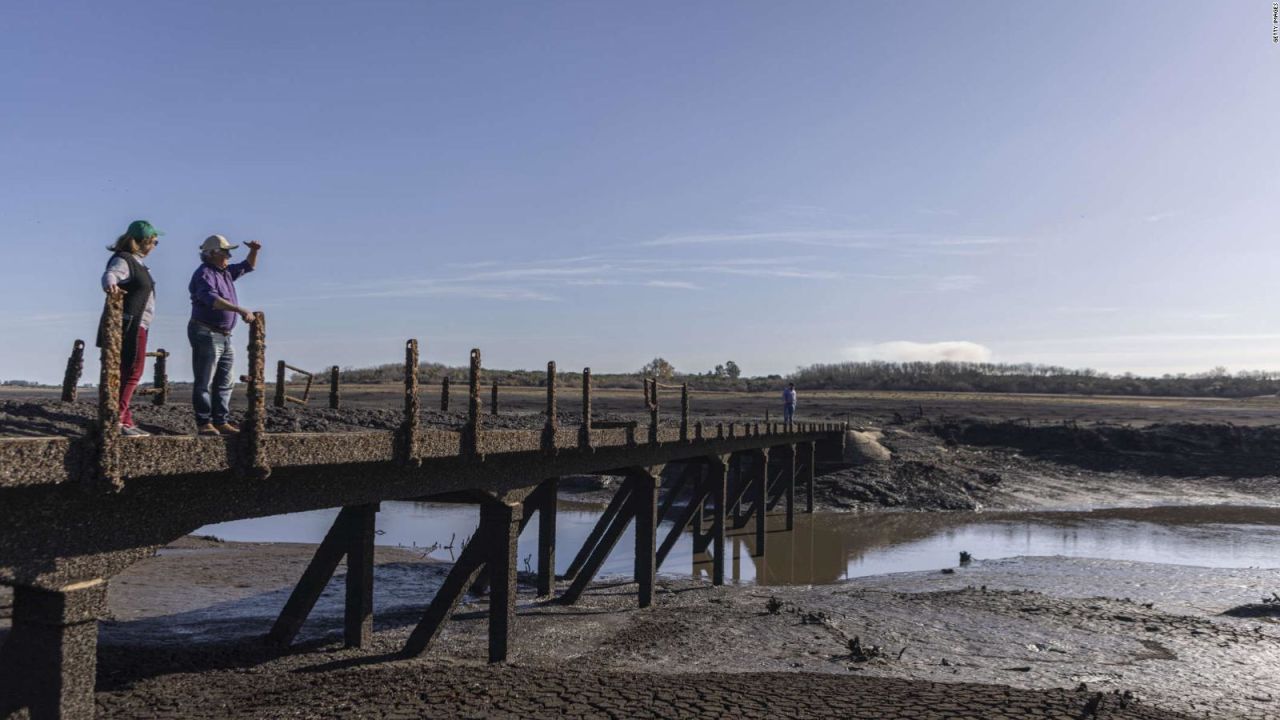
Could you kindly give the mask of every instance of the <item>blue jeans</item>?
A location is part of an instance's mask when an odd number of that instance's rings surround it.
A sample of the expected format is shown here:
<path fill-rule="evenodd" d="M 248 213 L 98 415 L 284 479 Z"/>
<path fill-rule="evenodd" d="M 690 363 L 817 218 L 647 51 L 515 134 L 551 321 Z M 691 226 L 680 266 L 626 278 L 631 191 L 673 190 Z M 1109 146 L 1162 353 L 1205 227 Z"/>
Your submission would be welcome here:
<path fill-rule="evenodd" d="M 793 418 L 795 409 L 795 405 L 784 404 L 784 423 L 789 424 L 793 423 Z"/>
<path fill-rule="evenodd" d="M 223 424 L 228 421 L 230 400 L 233 386 L 232 371 L 234 360 L 234 352 L 230 335 L 219 333 L 193 321 L 188 323 L 188 337 L 192 350 L 194 381 L 192 395 L 192 402 L 198 427 L 210 423 Z"/>

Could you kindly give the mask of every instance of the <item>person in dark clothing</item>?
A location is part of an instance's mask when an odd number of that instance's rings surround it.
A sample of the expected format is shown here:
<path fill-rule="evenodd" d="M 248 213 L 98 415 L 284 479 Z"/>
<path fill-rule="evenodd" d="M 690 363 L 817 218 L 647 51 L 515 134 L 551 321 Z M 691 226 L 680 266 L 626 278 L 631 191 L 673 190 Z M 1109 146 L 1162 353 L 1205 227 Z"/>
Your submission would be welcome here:
<path fill-rule="evenodd" d="M 150 434 L 135 425 L 130 408 L 131 399 L 141 379 L 145 363 L 148 331 L 155 313 L 155 284 L 143 260 L 157 245 L 159 233 L 148 221 L 138 220 L 130 224 L 125 232 L 108 248 L 113 253 L 101 278 L 102 289 L 109 295 L 124 294 L 119 401 L 122 434 L 128 436 L 145 436 Z M 105 312 L 99 324 L 97 346 L 102 347 L 106 341 Z"/>

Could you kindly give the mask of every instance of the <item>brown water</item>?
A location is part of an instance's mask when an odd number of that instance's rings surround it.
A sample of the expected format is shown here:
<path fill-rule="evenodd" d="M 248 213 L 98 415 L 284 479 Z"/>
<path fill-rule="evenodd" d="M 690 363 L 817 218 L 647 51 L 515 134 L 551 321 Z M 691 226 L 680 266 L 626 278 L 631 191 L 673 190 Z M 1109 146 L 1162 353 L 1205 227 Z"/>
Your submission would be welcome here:
<path fill-rule="evenodd" d="M 731 560 L 725 572 L 735 582 L 766 585 L 827 584 L 853 577 L 955 567 L 963 550 L 977 559 L 1055 555 L 1211 567 L 1280 567 L 1280 509 L 1230 506 L 1197 506 L 1101 510 L 1082 512 L 798 514 L 793 532 L 784 531 L 782 516 L 771 516 L 765 558 L 757 557 L 752 527 L 731 534 L 726 546 Z M 431 549 L 430 556 L 449 561 L 478 525 L 478 511 L 472 507 L 427 503 L 385 502 L 378 517 L 378 544 Z M 223 523 L 199 531 L 229 540 L 264 542 L 320 542 L 336 514 L 331 510 Z M 600 514 L 564 507 L 558 513 L 557 566 L 566 568 Z M 691 534 L 685 532 L 660 570 L 665 576 L 710 576 L 710 557 L 692 554 Z M 628 530 L 603 568 L 601 575 L 625 575 L 631 573 L 633 538 Z M 530 570 L 536 548 L 536 525 L 533 521 L 519 541 L 521 568 Z M 658 536 L 664 538 L 670 526 L 664 525 Z"/>

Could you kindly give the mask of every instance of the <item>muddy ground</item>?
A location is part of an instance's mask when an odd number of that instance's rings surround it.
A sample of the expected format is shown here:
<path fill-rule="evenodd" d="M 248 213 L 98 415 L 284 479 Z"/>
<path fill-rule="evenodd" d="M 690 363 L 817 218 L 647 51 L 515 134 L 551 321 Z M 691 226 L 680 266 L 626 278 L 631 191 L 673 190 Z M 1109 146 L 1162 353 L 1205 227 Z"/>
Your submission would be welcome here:
<path fill-rule="evenodd" d="M 303 633 L 299 654 L 282 655 L 258 643 L 314 549 L 298 545 L 228 543 L 186 539 L 112 581 L 112 620 L 103 625 L 98 701 L 102 717 L 724 716 L 761 717 L 1280 717 L 1280 603 L 1261 602 L 1280 589 L 1273 570 L 1218 570 L 1082 559 L 1032 558 L 979 562 L 950 572 L 907 573 L 812 587 L 712 587 L 694 580 L 665 580 L 654 609 L 634 609 L 635 585 L 600 582 L 573 608 L 544 601 L 522 586 L 514 654 L 506 668 L 484 664 L 485 598 L 470 596 L 427 656 L 409 661 L 394 656 L 449 566 L 407 551 L 379 548 L 376 639 L 371 650 L 341 649 L 341 578 L 332 584 Z M 1275 398 L 1242 401 L 1116 399 L 887 393 L 805 394 L 801 419 L 849 419 L 847 465 L 817 479 L 819 507 L 841 511 L 1133 507 L 1173 504 L 1275 505 L 1280 497 L 1280 429 L 1271 426 L 1280 411 Z M 270 411 L 272 431 L 392 429 L 400 422 L 395 387 L 347 389 L 345 410 L 290 408 Z M 0 436 L 75 435 L 85 430 L 94 406 L 6 394 L 0 404 Z M 694 409 L 704 420 L 762 419 L 772 397 L 718 393 L 695 397 Z M 490 427 L 537 427 L 542 390 L 503 391 L 503 415 L 485 418 Z M 647 421 L 638 392 L 599 391 L 594 407 L 604 417 Z M 191 432 L 186 405 L 135 410 L 142 425 L 159 432 Z M 459 427 L 463 415 L 425 411 L 424 423 Z M 606 495 L 582 483 L 579 499 L 600 500 Z M 437 403 L 428 389 L 422 406 Z"/>
<path fill-rule="evenodd" d="M 362 651 L 341 648 L 341 573 L 319 602 L 293 654 L 283 655 L 260 642 L 314 548 L 301 545 L 226 543 L 189 537 L 112 581 L 112 619 L 102 624 L 98 700 L 100 717 L 660 717 L 703 715 L 719 717 L 1136 718 L 1173 717 L 1269 718 L 1280 701 L 1280 612 L 1257 601 L 1276 585 L 1274 571 L 1201 569 L 1087 559 L 1029 558 L 974 563 L 949 573 L 923 572 L 866 578 L 820 587 L 720 587 L 689 580 L 663 580 L 653 609 L 636 610 L 633 583 L 600 581 L 572 608 L 535 597 L 532 587 L 522 583 L 513 652 L 508 667 L 486 666 L 486 600 L 470 595 L 426 656 L 407 660 L 396 655 L 449 566 L 403 550 L 378 548 L 375 643 Z"/>

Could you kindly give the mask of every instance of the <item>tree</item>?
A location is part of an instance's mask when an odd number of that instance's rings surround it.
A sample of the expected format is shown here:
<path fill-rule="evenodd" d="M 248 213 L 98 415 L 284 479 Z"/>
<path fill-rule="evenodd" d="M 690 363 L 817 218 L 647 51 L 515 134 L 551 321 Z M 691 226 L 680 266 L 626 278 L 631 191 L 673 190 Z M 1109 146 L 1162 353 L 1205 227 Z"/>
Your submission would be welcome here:
<path fill-rule="evenodd" d="M 718 378 L 722 378 L 726 376 L 725 365 L 719 364 L 714 367 L 713 373 L 714 377 Z"/>
<path fill-rule="evenodd" d="M 724 369 L 727 375 L 730 379 L 737 380 L 741 374 L 741 370 L 737 363 L 731 360 L 730 360 L 725 363 Z"/>
<path fill-rule="evenodd" d="M 656 377 L 663 380 L 669 380 L 673 378 L 675 374 L 675 368 L 667 361 L 660 357 L 656 357 L 640 369 L 641 375 Z"/>

